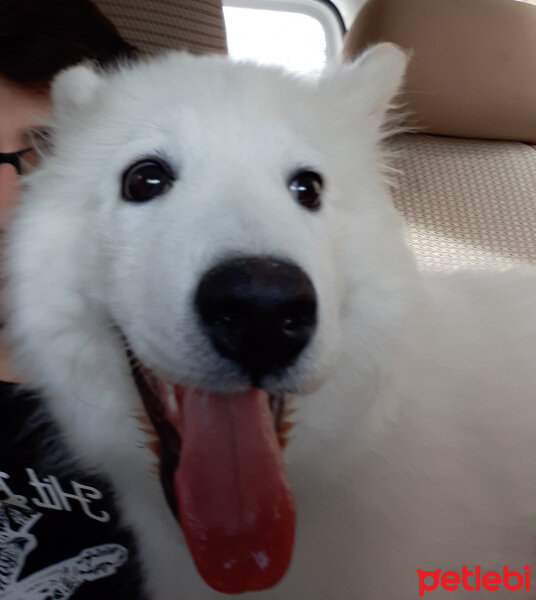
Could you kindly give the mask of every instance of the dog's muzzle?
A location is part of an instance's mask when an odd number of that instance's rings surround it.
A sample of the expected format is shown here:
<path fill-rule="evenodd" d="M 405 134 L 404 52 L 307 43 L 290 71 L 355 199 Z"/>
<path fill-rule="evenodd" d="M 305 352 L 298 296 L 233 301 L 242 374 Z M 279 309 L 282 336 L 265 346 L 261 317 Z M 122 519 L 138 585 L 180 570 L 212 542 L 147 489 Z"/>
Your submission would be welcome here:
<path fill-rule="evenodd" d="M 158 438 L 161 478 L 167 500 L 179 520 L 195 564 L 204 580 L 216 590 L 227 593 L 266 589 L 279 581 L 286 571 L 292 556 L 295 528 L 295 508 L 286 473 L 283 452 L 290 423 L 285 394 L 271 395 L 261 387 L 266 377 L 283 378 L 310 342 L 316 328 L 317 314 L 316 294 L 311 280 L 300 268 L 289 262 L 267 257 L 247 257 L 225 261 L 208 270 L 202 277 L 195 294 L 194 304 L 201 328 L 218 354 L 228 360 L 230 370 L 240 370 L 250 384 L 238 392 L 224 393 L 198 388 L 185 388 L 175 382 L 163 381 L 133 358 L 133 373 L 146 409 Z"/>

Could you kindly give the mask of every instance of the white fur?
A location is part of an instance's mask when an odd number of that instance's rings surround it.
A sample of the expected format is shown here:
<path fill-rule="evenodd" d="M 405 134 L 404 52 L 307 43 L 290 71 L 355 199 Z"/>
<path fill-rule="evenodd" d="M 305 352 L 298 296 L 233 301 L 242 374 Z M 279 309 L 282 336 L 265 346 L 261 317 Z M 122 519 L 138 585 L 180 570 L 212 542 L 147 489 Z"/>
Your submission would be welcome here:
<path fill-rule="evenodd" d="M 389 43 L 373 48 L 354 64 L 334 66 L 318 80 L 305 80 L 248 64 L 234 64 L 223 58 L 171 54 L 103 75 L 77 69 L 61 75 L 53 94 L 59 108 L 53 121 L 55 149 L 29 181 L 10 235 L 8 264 L 11 329 L 23 374 L 47 394 L 50 408 L 81 459 L 111 476 L 126 520 L 136 532 L 152 600 L 210 600 L 224 597 L 208 588 L 197 575 L 179 529 L 164 502 L 155 464 L 134 417 L 143 412 L 115 325 L 119 325 L 139 358 L 164 379 L 230 391 L 247 385 L 213 350 L 200 331 L 192 312 L 192 295 L 203 272 L 224 256 L 240 254 L 269 254 L 292 260 L 308 273 L 319 295 L 319 328 L 310 346 L 284 379 L 272 385 L 303 392 L 295 401 L 297 423 L 286 456 L 297 507 L 298 529 L 293 562 L 283 581 L 272 590 L 242 597 L 272 600 L 407 600 L 419 597 L 416 569 L 460 569 L 463 564 L 498 570 L 505 564 L 518 570 L 533 559 L 536 523 L 536 322 L 534 273 L 434 275 L 419 274 L 404 243 L 400 219 L 389 201 L 381 143 L 386 112 L 404 74 L 404 55 Z M 169 193 L 146 204 L 132 205 L 120 199 L 121 172 L 139 157 L 163 155 L 180 175 Z M 322 210 L 313 214 L 292 200 L 285 184 L 290 174 L 301 166 L 322 172 L 326 182 Z M 427 597 L 472 599 L 470 592 L 436 592 Z M 511 597 L 505 591 L 492 593 L 493 598 Z"/>

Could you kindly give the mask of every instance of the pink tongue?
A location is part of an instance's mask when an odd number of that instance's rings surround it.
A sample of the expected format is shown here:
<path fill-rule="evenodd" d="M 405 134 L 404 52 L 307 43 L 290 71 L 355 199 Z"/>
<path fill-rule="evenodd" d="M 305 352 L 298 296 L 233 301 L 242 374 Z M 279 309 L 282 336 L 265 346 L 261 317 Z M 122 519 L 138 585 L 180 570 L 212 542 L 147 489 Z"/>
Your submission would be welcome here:
<path fill-rule="evenodd" d="M 287 481 L 282 454 L 273 424 L 266 393 L 253 389 L 236 395 L 228 395 L 197 390 L 187 390 L 182 398 L 180 414 L 180 429 L 182 444 L 179 468 L 175 473 L 174 482 L 181 524 L 194 561 L 203 579 L 216 590 L 227 593 L 237 593 L 268 588 L 277 583 L 287 570 L 291 558 L 295 527 L 294 501 Z"/>

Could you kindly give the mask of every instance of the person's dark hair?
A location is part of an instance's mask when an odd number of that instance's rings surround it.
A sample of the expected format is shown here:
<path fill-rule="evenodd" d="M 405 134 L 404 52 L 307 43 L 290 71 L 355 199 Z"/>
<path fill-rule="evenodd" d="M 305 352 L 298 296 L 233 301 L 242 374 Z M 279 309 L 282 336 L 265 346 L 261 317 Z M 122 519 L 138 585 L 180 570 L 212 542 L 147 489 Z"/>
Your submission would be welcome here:
<path fill-rule="evenodd" d="M 121 58 L 134 56 L 135 48 L 121 38 L 114 25 L 88 0 L 0 0 L 0 75 L 17 84 L 39 90 L 47 90 L 52 79 L 60 70 L 84 60 L 92 60 L 103 66 L 107 66 Z"/>

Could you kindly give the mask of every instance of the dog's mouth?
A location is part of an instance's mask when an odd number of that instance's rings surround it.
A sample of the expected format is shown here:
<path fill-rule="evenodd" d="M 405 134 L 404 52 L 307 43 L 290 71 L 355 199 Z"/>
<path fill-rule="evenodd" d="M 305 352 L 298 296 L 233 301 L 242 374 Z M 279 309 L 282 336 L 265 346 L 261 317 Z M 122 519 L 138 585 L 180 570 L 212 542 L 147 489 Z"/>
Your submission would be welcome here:
<path fill-rule="evenodd" d="M 288 568 L 292 553 L 295 528 L 295 508 L 283 461 L 283 451 L 291 425 L 287 418 L 289 412 L 285 396 L 271 396 L 255 387 L 232 395 L 173 385 L 158 379 L 153 373 L 138 363 L 132 370 L 149 418 L 158 438 L 152 448 L 160 457 L 162 485 L 169 505 L 181 525 L 190 551 L 199 573 L 212 588 L 225 593 L 236 593 L 269 588 L 280 580 Z"/>

